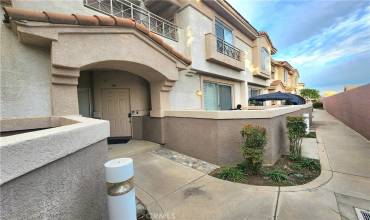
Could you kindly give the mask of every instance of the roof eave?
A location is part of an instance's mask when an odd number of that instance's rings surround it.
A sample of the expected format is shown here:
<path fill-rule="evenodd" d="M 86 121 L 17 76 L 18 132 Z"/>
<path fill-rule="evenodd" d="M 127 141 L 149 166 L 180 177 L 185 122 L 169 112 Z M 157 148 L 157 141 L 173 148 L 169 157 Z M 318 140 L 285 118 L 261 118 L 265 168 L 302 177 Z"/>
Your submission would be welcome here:
<path fill-rule="evenodd" d="M 243 33 L 253 40 L 254 40 L 258 37 L 258 33 L 257 29 L 250 24 L 244 17 L 239 14 L 236 9 L 231 6 L 227 1 L 213 0 L 203 0 L 203 1 L 206 5 L 214 10 L 228 21 L 234 25 Z"/>

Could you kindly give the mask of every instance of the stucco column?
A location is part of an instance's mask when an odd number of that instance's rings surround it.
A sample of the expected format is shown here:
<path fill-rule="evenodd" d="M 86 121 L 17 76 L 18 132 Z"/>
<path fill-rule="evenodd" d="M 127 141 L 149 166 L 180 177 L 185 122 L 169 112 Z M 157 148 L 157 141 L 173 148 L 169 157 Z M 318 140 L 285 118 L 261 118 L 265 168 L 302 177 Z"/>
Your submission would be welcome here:
<path fill-rule="evenodd" d="M 151 95 L 151 101 L 152 109 L 150 113 L 150 116 L 155 117 L 163 117 L 164 115 L 164 111 L 169 109 L 169 92 L 171 88 L 166 83 L 166 81 L 161 81 L 159 82 L 152 82 L 150 83 Z"/>
<path fill-rule="evenodd" d="M 51 84 L 52 112 L 53 116 L 70 115 L 79 115 L 78 100 L 77 86 L 78 84 L 78 78 L 80 74 L 80 70 L 73 68 L 60 68 L 52 67 L 51 72 L 52 78 Z"/>
<path fill-rule="evenodd" d="M 243 108 L 248 106 L 248 98 L 249 100 L 248 91 L 248 86 L 247 81 L 245 81 L 240 83 L 241 87 L 240 85 L 240 93 L 241 93 L 240 95 L 241 99 L 240 104 L 241 104 Z"/>

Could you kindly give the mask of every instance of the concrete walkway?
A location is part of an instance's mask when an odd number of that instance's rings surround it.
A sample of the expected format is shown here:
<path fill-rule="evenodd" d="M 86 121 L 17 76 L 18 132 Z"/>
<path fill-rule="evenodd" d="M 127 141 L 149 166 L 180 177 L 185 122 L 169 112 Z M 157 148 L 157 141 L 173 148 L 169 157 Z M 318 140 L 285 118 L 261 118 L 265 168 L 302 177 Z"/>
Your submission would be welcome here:
<path fill-rule="evenodd" d="M 354 209 L 356 207 L 370 210 L 370 143 L 361 136 L 324 111 L 314 111 L 314 123 L 317 133 L 319 155 L 322 166 L 322 173 L 317 179 L 305 185 L 289 187 L 272 187 L 254 186 L 229 182 L 217 179 L 163 157 L 155 154 L 150 151 L 137 153 L 133 155 L 135 167 L 135 180 L 137 196 L 149 209 L 152 219 L 200 220 L 207 219 L 241 219 L 250 220 L 279 219 L 283 220 L 310 219 L 335 220 L 350 219 L 357 220 Z"/>

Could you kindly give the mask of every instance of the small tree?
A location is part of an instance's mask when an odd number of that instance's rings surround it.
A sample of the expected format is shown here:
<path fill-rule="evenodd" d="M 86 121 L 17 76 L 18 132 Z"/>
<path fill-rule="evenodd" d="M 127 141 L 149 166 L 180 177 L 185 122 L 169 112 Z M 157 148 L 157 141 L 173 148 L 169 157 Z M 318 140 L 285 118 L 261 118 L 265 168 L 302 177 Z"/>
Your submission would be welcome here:
<path fill-rule="evenodd" d="M 257 174 L 260 172 L 262 165 L 263 161 L 263 157 L 264 147 L 265 146 L 267 141 L 266 138 L 266 132 L 265 128 L 257 126 L 251 125 L 247 125 L 242 128 L 241 133 L 244 142 L 242 146 L 243 157 L 245 158 L 247 167 L 252 173 L 253 174 Z"/>
<path fill-rule="evenodd" d="M 314 89 L 306 88 L 300 90 L 300 95 L 306 99 L 316 100 L 320 99 L 320 95 L 318 90 Z"/>
<path fill-rule="evenodd" d="M 301 148 L 302 140 L 305 134 L 306 125 L 302 116 L 288 116 L 287 119 L 288 136 L 290 143 L 290 156 L 292 159 L 297 160 L 301 159 Z"/>

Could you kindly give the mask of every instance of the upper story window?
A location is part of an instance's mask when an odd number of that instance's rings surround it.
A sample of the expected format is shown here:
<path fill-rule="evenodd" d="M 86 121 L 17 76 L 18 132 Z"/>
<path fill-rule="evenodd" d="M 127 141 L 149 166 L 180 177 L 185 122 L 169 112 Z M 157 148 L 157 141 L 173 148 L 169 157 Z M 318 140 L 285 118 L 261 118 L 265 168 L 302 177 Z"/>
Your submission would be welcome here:
<path fill-rule="evenodd" d="M 284 69 L 284 83 L 287 83 L 288 81 L 288 70 Z"/>
<path fill-rule="evenodd" d="M 233 35 L 231 30 L 222 23 L 220 21 L 216 20 L 215 31 L 216 29 L 216 37 L 226 42 L 227 43 L 232 45 L 233 43 Z"/>
<path fill-rule="evenodd" d="M 237 60 L 240 61 L 240 53 L 241 55 L 240 49 L 237 48 L 233 46 L 233 34 L 231 30 L 222 23 L 220 21 L 216 20 L 215 28 L 216 32 L 216 36 L 217 50 L 218 52 Z"/>
<path fill-rule="evenodd" d="M 267 49 L 263 47 L 261 49 L 261 70 L 265 72 L 266 71 L 268 71 L 268 67 L 270 64 L 270 55 Z"/>

